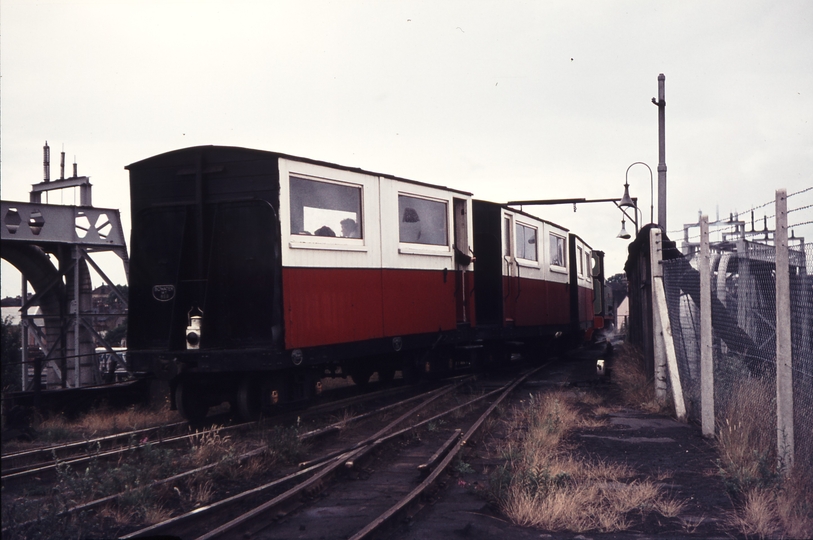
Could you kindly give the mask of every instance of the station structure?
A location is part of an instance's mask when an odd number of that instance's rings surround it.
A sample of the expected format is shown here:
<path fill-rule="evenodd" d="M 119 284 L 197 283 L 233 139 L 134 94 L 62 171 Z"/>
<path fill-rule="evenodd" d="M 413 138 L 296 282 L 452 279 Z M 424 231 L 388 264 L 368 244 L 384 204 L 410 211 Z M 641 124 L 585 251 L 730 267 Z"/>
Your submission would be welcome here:
<path fill-rule="evenodd" d="M 47 141 L 44 147 L 44 180 L 32 185 L 29 202 L 0 201 L 0 238 L 3 258 L 21 272 L 21 278 L 22 384 L 23 391 L 39 392 L 44 378 L 47 389 L 84 387 L 100 384 L 102 380 L 96 355 L 96 346 L 103 347 L 116 356 L 119 365 L 126 366 L 126 358 L 115 350 L 93 326 L 91 268 L 110 286 L 126 312 L 127 300 L 93 259 L 94 253 L 113 252 L 121 259 L 126 275 L 129 275 L 129 258 L 118 209 L 97 208 L 92 205 L 92 187 L 89 176 L 79 176 L 74 162 L 72 176 L 65 178 L 65 152 L 61 154 L 60 178 L 52 181 L 50 177 L 50 151 Z M 79 205 L 70 206 L 47 203 L 49 192 L 66 189 L 79 190 Z M 28 348 L 30 338 L 38 347 Z M 29 283 L 34 293 L 29 294 Z M 41 201 L 46 193 L 46 202 Z"/>

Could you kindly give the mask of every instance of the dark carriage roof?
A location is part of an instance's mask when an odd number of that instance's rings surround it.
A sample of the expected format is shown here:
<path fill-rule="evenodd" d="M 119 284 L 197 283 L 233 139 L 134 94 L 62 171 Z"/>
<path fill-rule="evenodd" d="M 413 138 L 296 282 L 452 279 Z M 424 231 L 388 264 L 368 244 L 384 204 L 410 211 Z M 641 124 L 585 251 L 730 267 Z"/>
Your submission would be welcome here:
<path fill-rule="evenodd" d="M 163 161 L 182 154 L 212 151 L 222 151 L 240 153 L 248 156 L 254 154 L 259 158 L 266 159 L 270 157 L 287 159 L 300 162 L 334 168 L 347 171 L 376 176 L 422 186 L 440 189 L 468 196 L 472 196 L 472 193 L 440 185 L 417 181 L 388 174 L 365 170 L 358 167 L 350 167 L 324 161 L 318 160 L 276 152 L 239 147 L 212 145 L 201 145 L 203 146 L 190 147 L 174 150 L 153 156 L 130 164 L 124 167 L 127 171 L 133 168 L 148 167 L 159 164 Z"/>
<path fill-rule="evenodd" d="M 591 250 L 593 250 L 595 249 L 582 238 L 574 233 L 569 233 L 581 242 L 588 248 Z"/>

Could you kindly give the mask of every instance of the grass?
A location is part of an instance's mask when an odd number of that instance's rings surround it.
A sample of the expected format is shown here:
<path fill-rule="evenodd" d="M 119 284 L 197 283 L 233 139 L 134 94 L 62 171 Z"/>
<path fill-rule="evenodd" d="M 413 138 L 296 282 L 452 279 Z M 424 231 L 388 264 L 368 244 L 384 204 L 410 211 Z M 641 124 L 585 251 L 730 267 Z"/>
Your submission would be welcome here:
<path fill-rule="evenodd" d="M 70 419 L 62 414 L 55 414 L 44 418 L 35 414 L 31 427 L 34 443 L 29 443 L 18 441 L 3 441 L 3 452 L 9 451 L 22 450 L 33 445 L 50 444 L 84 440 L 107 435 L 118 432 L 171 424 L 182 420 L 177 411 L 170 411 L 168 405 L 160 409 L 133 406 L 126 409 L 113 409 L 106 407 L 96 408 L 74 419 Z"/>
<path fill-rule="evenodd" d="M 721 476 L 736 508 L 736 513 L 729 517 L 727 524 L 745 535 L 761 537 L 813 538 L 813 468 L 809 458 L 802 457 L 793 470 L 783 477 L 777 467 L 775 383 L 757 378 L 742 378 L 726 392 L 728 407 L 719 418 L 717 429 L 717 444 L 719 455 L 717 474 Z M 627 344 L 618 349 L 613 365 L 613 379 L 621 390 L 621 396 L 626 404 L 650 412 L 673 412 L 658 404 L 654 397 L 654 385 L 647 379 L 641 352 Z M 668 517 L 669 510 L 664 508 L 660 512 Z"/>
<path fill-rule="evenodd" d="M 189 455 L 190 460 L 194 466 L 199 467 L 212 463 L 226 460 L 235 456 L 236 451 L 235 447 L 232 443 L 230 436 L 222 436 L 220 433 L 222 427 L 215 426 L 210 430 L 195 432 L 190 439 L 191 451 Z"/>
<path fill-rule="evenodd" d="M 647 376 L 644 357 L 641 351 L 632 345 L 626 343 L 615 350 L 612 365 L 612 380 L 619 388 L 622 401 L 627 405 L 647 412 L 658 413 L 664 413 L 671 412 L 668 406 L 661 404 L 656 400 L 653 380 Z"/>
<path fill-rule="evenodd" d="M 634 480 L 635 472 L 625 465 L 576 457 L 565 441 L 569 432 L 578 427 L 596 425 L 597 419 L 586 419 L 579 412 L 580 405 L 596 405 L 602 402 L 593 394 L 578 394 L 571 391 L 556 390 L 545 393 L 532 394 L 511 411 L 508 429 L 511 434 L 509 441 L 500 451 L 505 462 L 490 475 L 489 494 L 492 500 L 514 524 L 554 531 L 585 532 L 589 531 L 612 532 L 626 530 L 632 526 L 634 512 L 645 514 L 655 512 L 669 518 L 678 516 L 686 504 L 667 495 L 659 484 L 648 480 Z"/>
<path fill-rule="evenodd" d="M 717 444 L 720 456 L 718 463 L 719 472 L 736 506 L 736 513 L 730 516 L 727 524 L 746 535 L 761 537 L 813 538 L 813 468 L 810 457 L 798 451 L 795 466 L 784 475 L 779 469 L 776 451 L 775 391 L 773 382 L 751 378 L 739 381 L 732 389 L 730 403 L 718 427 Z"/>

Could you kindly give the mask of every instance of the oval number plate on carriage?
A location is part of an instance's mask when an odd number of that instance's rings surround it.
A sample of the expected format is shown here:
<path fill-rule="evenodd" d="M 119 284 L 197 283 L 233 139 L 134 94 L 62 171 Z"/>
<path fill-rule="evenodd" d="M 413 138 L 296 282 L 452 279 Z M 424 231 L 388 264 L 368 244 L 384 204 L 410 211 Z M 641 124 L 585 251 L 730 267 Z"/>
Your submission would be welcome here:
<path fill-rule="evenodd" d="M 156 300 L 163 301 L 169 301 L 173 299 L 175 295 L 175 285 L 157 285 L 153 287 L 153 295 Z"/>

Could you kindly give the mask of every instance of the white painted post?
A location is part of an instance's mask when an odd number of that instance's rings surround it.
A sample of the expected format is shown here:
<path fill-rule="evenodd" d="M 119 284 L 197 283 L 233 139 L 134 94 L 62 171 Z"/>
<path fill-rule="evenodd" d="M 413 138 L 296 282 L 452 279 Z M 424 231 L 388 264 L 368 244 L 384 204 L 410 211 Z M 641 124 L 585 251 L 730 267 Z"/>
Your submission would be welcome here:
<path fill-rule="evenodd" d="M 651 302 L 653 318 L 652 324 L 653 340 L 653 346 L 655 397 L 658 404 L 662 406 L 666 405 L 668 385 L 667 382 L 667 370 L 665 349 L 659 339 L 659 331 L 655 322 L 658 318 L 656 305 L 655 280 L 655 276 L 660 273 L 661 269 L 660 267 L 661 257 L 660 245 L 655 243 L 655 235 L 656 229 L 652 228 L 650 232 L 650 273 L 651 295 Z"/>
<path fill-rule="evenodd" d="M 776 219 L 775 240 L 776 262 L 776 370 L 777 392 L 777 442 L 779 468 L 786 474 L 792 468 L 794 459 L 793 393 L 790 304 L 790 290 L 787 221 L 787 194 L 785 189 L 776 190 Z"/>
<path fill-rule="evenodd" d="M 702 215 L 700 222 L 701 237 L 700 242 L 700 335 L 701 339 L 700 348 L 701 394 L 701 419 L 702 435 L 708 438 L 715 437 L 714 384 L 712 335 L 710 253 L 709 240 L 708 215 Z"/>
<path fill-rule="evenodd" d="M 653 265 L 652 285 L 653 293 L 653 313 L 655 350 L 661 349 L 662 353 L 666 358 L 667 371 L 671 385 L 677 420 L 684 421 L 686 416 L 686 411 L 681 382 L 679 374 L 670 321 L 668 313 L 661 261 L 662 257 L 662 237 L 660 229 L 652 228 L 650 232 L 650 246 L 651 260 L 655 261 Z"/>

